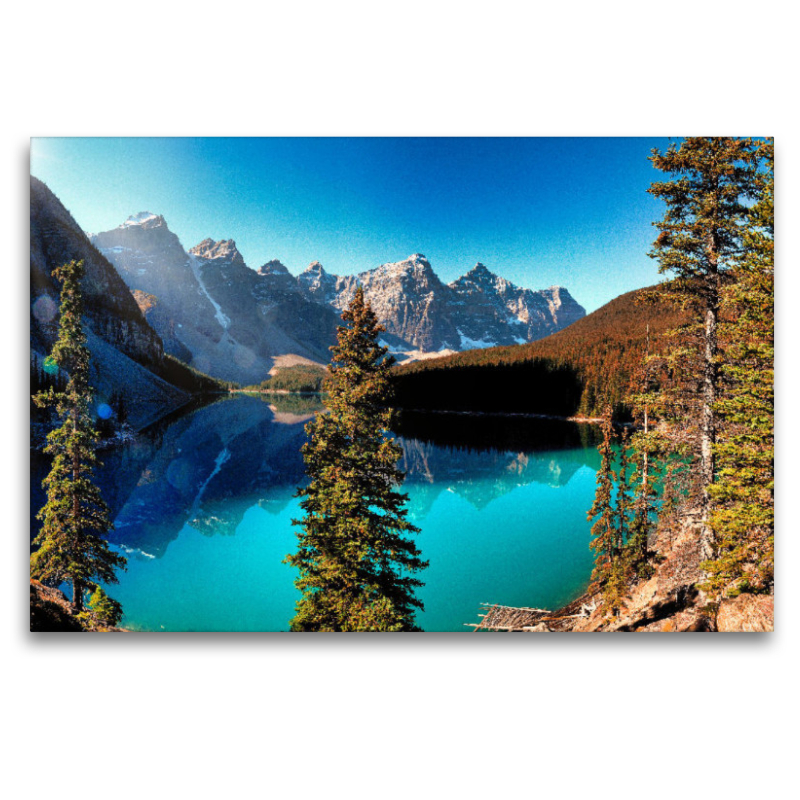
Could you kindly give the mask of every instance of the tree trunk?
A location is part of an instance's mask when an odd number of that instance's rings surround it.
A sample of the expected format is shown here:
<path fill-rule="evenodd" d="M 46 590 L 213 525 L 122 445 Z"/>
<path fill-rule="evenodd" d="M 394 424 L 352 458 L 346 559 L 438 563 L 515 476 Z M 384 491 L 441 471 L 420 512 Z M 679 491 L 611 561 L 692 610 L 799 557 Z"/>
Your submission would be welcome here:
<path fill-rule="evenodd" d="M 719 305 L 719 289 L 716 250 L 712 244 L 709 248 L 711 252 L 710 260 L 713 269 L 708 279 L 704 325 L 703 376 L 700 441 L 701 461 L 700 465 L 701 483 L 702 522 L 700 531 L 702 555 L 707 559 L 713 557 L 714 535 L 709 523 L 711 501 L 710 488 L 714 481 L 715 471 L 716 415 L 714 407 L 716 401 L 718 377 L 716 360 L 718 348 L 718 339 L 717 332 Z"/>
<path fill-rule="evenodd" d="M 79 614 L 83 609 L 83 596 L 84 586 L 78 581 L 74 579 L 72 583 L 73 587 L 73 596 L 72 603 L 74 611 Z"/>
<path fill-rule="evenodd" d="M 72 514 L 76 527 L 77 533 L 77 524 L 80 514 L 80 500 L 76 488 L 80 475 L 80 461 L 76 446 L 73 441 L 72 466 L 72 477 L 73 481 L 72 490 Z M 73 578 L 73 607 L 77 613 L 83 610 L 83 586 L 77 579 Z M 78 410 L 77 406 L 73 406 L 72 412 L 73 416 L 73 437 L 77 437 L 77 432 Z"/>

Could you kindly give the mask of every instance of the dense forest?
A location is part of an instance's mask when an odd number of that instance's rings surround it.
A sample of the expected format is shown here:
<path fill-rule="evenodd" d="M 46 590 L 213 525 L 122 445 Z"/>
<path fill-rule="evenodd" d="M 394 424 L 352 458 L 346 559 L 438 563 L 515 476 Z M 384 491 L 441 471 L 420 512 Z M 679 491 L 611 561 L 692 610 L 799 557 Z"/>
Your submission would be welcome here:
<path fill-rule="evenodd" d="M 609 404 L 618 418 L 630 418 L 630 406 L 626 399 L 641 377 L 642 363 L 647 351 L 656 352 L 663 334 L 682 322 L 683 314 L 672 306 L 651 302 L 652 289 L 642 289 L 624 294 L 565 329 L 544 339 L 528 344 L 467 351 L 442 358 L 400 365 L 394 369 L 394 402 L 398 407 L 435 410 L 465 410 L 563 415 L 600 416 Z"/>

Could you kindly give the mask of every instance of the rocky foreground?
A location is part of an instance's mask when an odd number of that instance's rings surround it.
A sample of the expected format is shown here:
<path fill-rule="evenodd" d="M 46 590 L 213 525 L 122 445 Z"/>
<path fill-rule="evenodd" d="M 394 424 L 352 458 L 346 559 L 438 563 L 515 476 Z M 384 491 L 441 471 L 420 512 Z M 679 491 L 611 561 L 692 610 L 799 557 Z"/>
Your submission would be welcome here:
<path fill-rule="evenodd" d="M 697 516 L 687 516 L 677 531 L 665 527 L 658 533 L 657 550 L 663 557 L 652 578 L 635 586 L 626 607 L 615 618 L 609 618 L 594 596 L 584 595 L 566 607 L 541 618 L 532 629 L 539 632 L 765 632 L 774 630 L 774 596 L 745 594 L 723 600 L 718 606 L 710 603 L 696 587 L 705 577 L 699 566 L 702 560 L 699 545 L 699 520 Z"/>
<path fill-rule="evenodd" d="M 30 631 L 35 632 L 102 632 L 121 631 L 122 629 L 105 626 L 100 623 L 88 612 L 78 618 L 73 612 L 71 604 L 63 593 L 57 589 L 47 586 L 36 580 L 30 579 Z"/>

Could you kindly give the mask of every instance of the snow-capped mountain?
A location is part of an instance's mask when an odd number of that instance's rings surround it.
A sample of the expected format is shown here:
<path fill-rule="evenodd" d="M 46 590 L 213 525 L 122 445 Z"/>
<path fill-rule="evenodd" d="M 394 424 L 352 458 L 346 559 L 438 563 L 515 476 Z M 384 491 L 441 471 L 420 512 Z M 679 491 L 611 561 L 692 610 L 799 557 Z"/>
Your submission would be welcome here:
<path fill-rule="evenodd" d="M 554 287 L 538 291 L 520 288 L 489 271 L 481 262 L 465 275 L 448 285 L 442 283 L 424 255 L 417 253 L 400 262 L 388 263 L 358 275 L 341 277 L 327 273 L 318 262 L 314 262 L 297 279 L 302 290 L 308 298 L 341 311 L 349 303 L 358 284 L 363 285 L 366 297 L 390 335 L 387 339 L 396 353 L 419 351 L 426 353 L 448 350 L 458 351 L 469 349 L 522 343 L 542 338 L 563 328 L 585 315 L 585 311 L 563 287 Z"/>
<path fill-rule="evenodd" d="M 94 235 L 91 240 L 116 267 L 163 340 L 167 351 L 205 372 L 229 380 L 251 383 L 263 380 L 277 356 L 290 355 L 326 364 L 342 310 L 348 305 L 358 285 L 363 286 L 367 298 L 386 330 L 384 341 L 398 358 L 419 358 L 435 353 L 528 342 L 549 335 L 585 315 L 585 311 L 563 287 L 534 291 L 518 287 L 479 264 L 449 286 L 441 281 L 424 255 L 417 253 L 399 262 L 387 263 L 356 275 L 340 276 L 327 273 L 320 262 L 314 262 L 295 278 L 279 260 L 271 260 L 255 270 L 248 267 L 234 241 L 205 239 L 187 252 L 161 215 L 141 211 L 113 230 Z"/>
<path fill-rule="evenodd" d="M 537 291 L 521 288 L 494 274 L 479 262 L 472 270 L 449 285 L 455 296 L 454 303 L 458 306 L 459 330 L 462 339 L 499 344 L 519 344 L 540 339 L 565 327 L 585 315 L 585 309 L 576 302 L 565 288 L 556 286 Z M 492 346 L 487 343 L 473 346 Z"/>

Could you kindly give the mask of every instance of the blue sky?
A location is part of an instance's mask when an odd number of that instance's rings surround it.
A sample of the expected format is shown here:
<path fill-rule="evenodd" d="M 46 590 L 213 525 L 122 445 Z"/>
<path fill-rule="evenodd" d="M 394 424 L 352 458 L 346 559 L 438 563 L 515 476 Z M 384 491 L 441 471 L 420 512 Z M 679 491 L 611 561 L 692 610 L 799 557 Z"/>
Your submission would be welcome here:
<path fill-rule="evenodd" d="M 656 233 L 651 223 L 663 216 L 663 204 L 645 192 L 660 175 L 647 160 L 652 147 L 666 148 L 667 138 L 75 138 L 35 138 L 31 146 L 31 173 L 47 183 L 85 230 L 96 232 L 116 227 L 131 214 L 145 210 L 162 214 L 187 249 L 205 238 L 234 238 L 248 265 L 254 268 L 277 257 L 295 274 L 317 259 L 333 274 L 356 273 L 421 251 L 445 283 L 454 280 L 480 261 L 518 285 L 538 290 L 555 284 L 566 286 L 590 312 L 621 293 L 658 281 L 657 264 L 646 255 Z"/>

